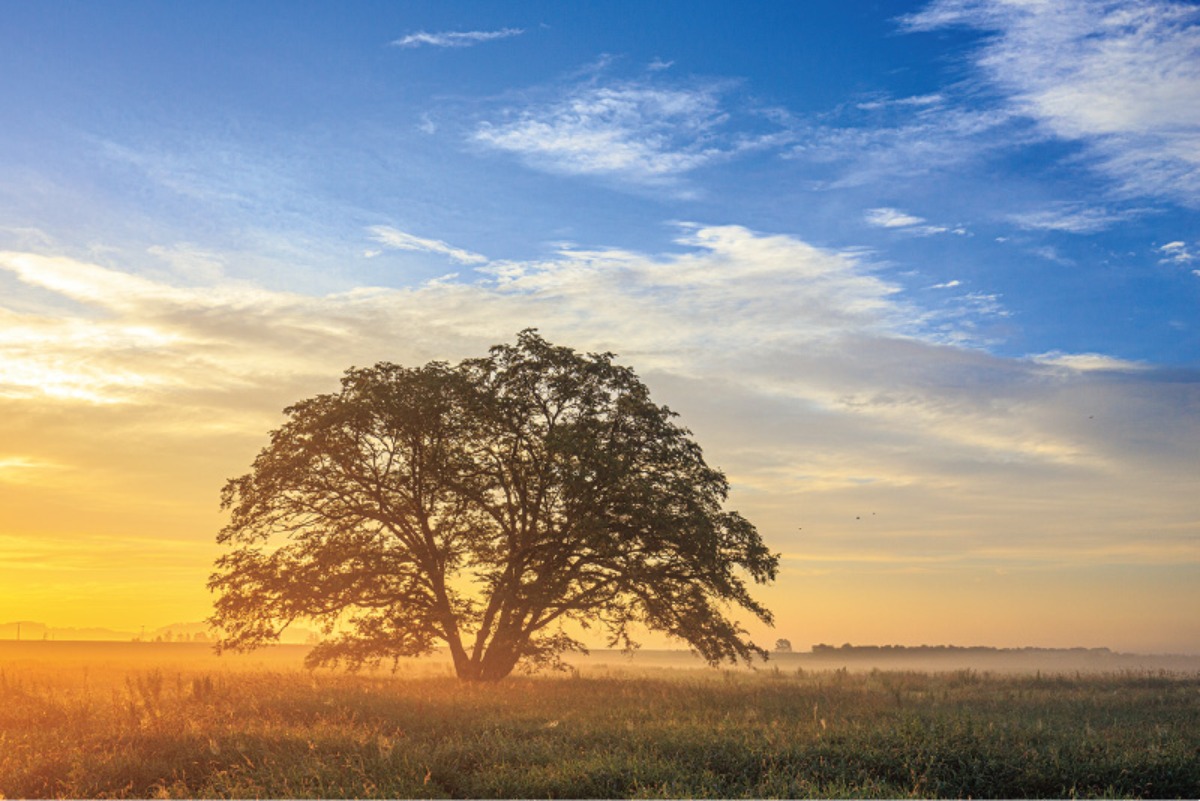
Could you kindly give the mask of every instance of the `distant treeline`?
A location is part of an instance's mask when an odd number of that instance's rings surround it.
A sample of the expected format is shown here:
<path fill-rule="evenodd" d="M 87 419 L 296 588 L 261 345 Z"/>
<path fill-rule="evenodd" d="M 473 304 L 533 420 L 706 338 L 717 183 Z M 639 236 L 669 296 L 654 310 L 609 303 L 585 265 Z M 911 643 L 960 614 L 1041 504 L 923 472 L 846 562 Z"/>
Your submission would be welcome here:
<path fill-rule="evenodd" d="M 1060 653 L 1083 654 L 1112 654 L 1110 648 L 1042 648 L 1038 647 L 1000 648 L 985 646 L 922 645 L 918 646 L 890 645 L 853 645 L 849 643 L 837 646 L 821 643 L 812 646 L 812 653 L 817 654 L 859 656 L 896 655 L 980 654 L 1055 654 Z"/>

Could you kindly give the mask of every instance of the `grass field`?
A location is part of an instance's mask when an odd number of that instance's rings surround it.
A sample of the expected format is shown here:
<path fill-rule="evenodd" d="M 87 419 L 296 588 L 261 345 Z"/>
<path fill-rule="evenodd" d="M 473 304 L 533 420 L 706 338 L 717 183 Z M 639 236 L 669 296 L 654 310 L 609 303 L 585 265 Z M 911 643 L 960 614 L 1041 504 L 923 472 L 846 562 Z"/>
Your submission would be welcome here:
<path fill-rule="evenodd" d="M 967 670 L 933 675 L 911 672 L 640 670 L 597 667 L 576 677 L 514 678 L 493 686 L 464 686 L 443 673 L 444 665 L 403 666 L 399 672 L 358 676 L 301 670 L 295 650 L 219 660 L 201 646 L 115 644 L 5 643 L 0 649 L 0 793 L 7 797 L 1040 797 L 1197 797 L 1200 793 L 1200 677 L 1152 673 L 1041 675 L 989 675 Z"/>

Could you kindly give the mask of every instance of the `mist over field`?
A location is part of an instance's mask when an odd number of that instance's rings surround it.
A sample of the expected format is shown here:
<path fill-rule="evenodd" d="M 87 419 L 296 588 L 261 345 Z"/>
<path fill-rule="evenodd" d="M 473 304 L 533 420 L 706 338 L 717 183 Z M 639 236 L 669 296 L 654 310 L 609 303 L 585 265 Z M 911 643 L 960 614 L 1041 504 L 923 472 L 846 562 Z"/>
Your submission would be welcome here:
<path fill-rule="evenodd" d="M 644 652 L 633 659 L 599 652 L 566 676 L 510 677 L 500 684 L 461 682 L 447 659 L 403 660 L 396 668 L 361 672 L 301 668 L 304 646 L 281 646 L 219 657 L 198 643 L 3 642 L 0 653 L 0 794 L 13 798 L 467 797 L 472 798 L 581 797 L 1192 797 L 1200 782 L 1200 672 L 1169 672 L 1164 661 L 1136 667 L 1111 654 L 1100 672 L 1070 661 L 1022 663 L 1020 672 L 943 662 L 937 672 L 918 672 L 914 667 L 822 667 L 808 654 L 783 655 L 763 670 L 713 670 L 678 653 Z"/>
<path fill-rule="evenodd" d="M 964 671 L 1003 674 L 1145 673 L 1200 674 L 1200 655 L 1118 653 L 1105 649 L 1010 649 L 937 647 L 892 649 L 892 654 L 867 647 L 847 651 L 771 653 L 768 659 L 709 668 L 700 657 L 685 650 L 639 649 L 631 653 L 609 649 L 593 649 L 587 654 L 570 654 L 565 661 L 571 670 L 545 675 L 639 675 L 720 674 L 728 671 L 766 674 L 845 671 L 857 673 L 876 671 L 938 673 Z M 167 665 L 197 669 L 232 671 L 251 669 L 301 670 L 312 645 L 288 644 L 270 646 L 246 653 L 216 653 L 212 643 L 101 641 L 0 641 L 0 664 L 31 660 L 51 665 L 68 662 L 76 667 L 113 665 L 131 669 Z M 395 664 L 399 674 L 451 675 L 454 667 L 445 651 L 428 656 L 402 659 Z M 386 661 L 377 667 L 366 669 L 365 675 L 384 676 L 392 674 L 392 662 Z"/>
<path fill-rule="evenodd" d="M 806 652 L 780 654 L 774 652 L 766 662 L 754 662 L 749 668 L 764 672 L 831 671 L 842 669 L 852 672 L 890 671 L 910 671 L 932 673 L 970 670 L 991 673 L 1037 674 L 1076 673 L 1109 673 L 1152 671 L 1200 673 L 1200 656 L 1186 655 L 1123 654 L 1101 649 L 956 649 L 930 653 L 912 649 L 907 653 L 885 654 L 826 654 Z M 595 651 L 590 656 L 572 659 L 570 663 L 585 673 L 607 670 L 625 670 L 642 671 L 703 669 L 703 662 L 685 651 L 640 651 L 631 656 L 611 651 Z"/>

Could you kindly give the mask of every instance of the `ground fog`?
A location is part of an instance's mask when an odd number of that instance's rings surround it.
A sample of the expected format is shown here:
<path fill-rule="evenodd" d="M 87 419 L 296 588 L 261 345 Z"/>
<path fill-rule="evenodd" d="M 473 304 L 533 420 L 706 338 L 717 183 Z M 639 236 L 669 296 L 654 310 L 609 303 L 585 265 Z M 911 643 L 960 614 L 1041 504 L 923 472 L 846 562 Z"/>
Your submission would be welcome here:
<path fill-rule="evenodd" d="M 434 659 L 361 675 L 301 668 L 303 648 L 277 648 L 239 657 L 217 657 L 198 645 L 7 643 L 0 646 L 0 794 L 6 797 L 961 797 L 1195 797 L 1200 794 L 1200 674 L 1160 670 L 1019 672 L 816 669 L 798 659 L 777 659 L 758 670 L 707 670 L 680 660 L 674 666 L 600 659 L 561 677 L 513 677 L 497 684 L 464 684 L 449 676 L 449 665 Z"/>

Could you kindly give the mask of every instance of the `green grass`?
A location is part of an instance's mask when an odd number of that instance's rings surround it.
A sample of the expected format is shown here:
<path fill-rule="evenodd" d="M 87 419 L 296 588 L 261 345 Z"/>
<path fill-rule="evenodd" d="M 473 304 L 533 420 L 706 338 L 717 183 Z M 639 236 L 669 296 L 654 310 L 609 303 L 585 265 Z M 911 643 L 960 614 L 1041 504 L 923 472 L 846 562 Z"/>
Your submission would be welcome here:
<path fill-rule="evenodd" d="M 28 661 L 0 663 L 0 793 L 7 797 L 847 797 L 1197 797 L 1200 793 L 1200 678 L 1143 674 L 1055 677 L 896 673 L 815 673 L 674 671 L 668 675 L 601 673 L 575 678 L 514 678 L 493 686 L 465 686 L 449 677 L 416 673 L 363 676 L 164 663 L 146 670 L 118 664 L 41 666 Z"/>

